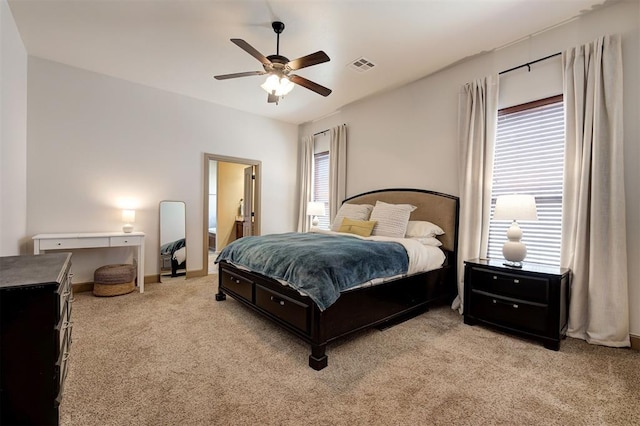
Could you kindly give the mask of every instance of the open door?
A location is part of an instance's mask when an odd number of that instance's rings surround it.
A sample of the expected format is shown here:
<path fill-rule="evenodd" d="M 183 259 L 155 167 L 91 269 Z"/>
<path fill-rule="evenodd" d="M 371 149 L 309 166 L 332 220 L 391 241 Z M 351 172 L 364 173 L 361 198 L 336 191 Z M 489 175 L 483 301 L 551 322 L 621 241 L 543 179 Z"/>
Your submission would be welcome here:
<path fill-rule="evenodd" d="M 244 196 L 243 225 L 243 236 L 248 236 L 253 235 L 253 220 L 254 214 L 253 210 L 254 184 L 255 177 L 253 167 L 253 165 L 244 169 Z"/>

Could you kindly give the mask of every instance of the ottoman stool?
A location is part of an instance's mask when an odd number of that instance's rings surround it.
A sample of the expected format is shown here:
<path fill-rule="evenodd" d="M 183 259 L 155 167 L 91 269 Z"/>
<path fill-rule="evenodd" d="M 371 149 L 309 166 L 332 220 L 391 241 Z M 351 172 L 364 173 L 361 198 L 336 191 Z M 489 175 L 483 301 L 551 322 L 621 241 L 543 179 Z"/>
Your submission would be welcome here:
<path fill-rule="evenodd" d="M 134 265 L 128 264 L 113 264 L 100 267 L 94 273 L 94 279 L 93 294 L 96 296 L 115 296 L 131 293 L 135 288 L 136 269 Z"/>

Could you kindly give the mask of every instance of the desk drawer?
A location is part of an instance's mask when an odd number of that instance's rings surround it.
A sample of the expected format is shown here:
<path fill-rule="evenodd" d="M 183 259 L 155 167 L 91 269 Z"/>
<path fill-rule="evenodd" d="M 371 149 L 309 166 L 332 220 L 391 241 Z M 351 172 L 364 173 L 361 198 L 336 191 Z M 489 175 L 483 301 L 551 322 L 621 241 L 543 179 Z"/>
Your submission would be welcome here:
<path fill-rule="evenodd" d="M 226 271 L 221 271 L 222 286 L 228 291 L 237 295 L 243 298 L 252 303 L 253 303 L 253 282 L 243 277 L 230 273 Z"/>
<path fill-rule="evenodd" d="M 499 272 L 487 269 L 477 268 L 473 267 L 470 272 L 470 283 L 473 289 L 479 290 L 501 296 L 509 297 L 532 302 L 544 303 L 548 303 L 549 283 L 547 279 L 534 277 L 530 277 L 504 272 Z"/>
<path fill-rule="evenodd" d="M 256 305 L 288 323 L 294 327 L 306 333 L 309 333 L 309 320 L 310 308 L 308 305 L 279 294 L 259 285 L 256 285 Z"/>
<path fill-rule="evenodd" d="M 136 246 L 141 245 L 142 240 L 142 236 L 115 236 L 110 238 L 110 246 Z"/>
<path fill-rule="evenodd" d="M 469 314 L 476 318 L 496 324 L 538 334 L 546 332 L 548 327 L 547 321 L 548 317 L 547 307 L 543 305 L 533 304 L 497 297 L 473 290 L 472 302 L 469 302 Z"/>
<path fill-rule="evenodd" d="M 109 242 L 108 238 L 94 237 L 96 238 L 75 238 L 53 239 L 42 239 L 39 244 L 40 250 L 68 249 L 79 248 L 109 247 Z"/>

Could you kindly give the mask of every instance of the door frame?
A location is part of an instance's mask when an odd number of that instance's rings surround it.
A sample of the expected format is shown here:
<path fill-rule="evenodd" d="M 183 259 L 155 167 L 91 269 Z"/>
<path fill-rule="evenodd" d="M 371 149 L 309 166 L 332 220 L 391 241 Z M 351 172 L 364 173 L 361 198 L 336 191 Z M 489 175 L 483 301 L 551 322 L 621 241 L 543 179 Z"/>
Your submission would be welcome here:
<path fill-rule="evenodd" d="M 208 232 L 209 210 L 209 189 L 210 161 L 224 162 L 241 164 L 254 167 L 255 176 L 254 187 L 254 203 L 253 207 L 254 217 L 254 235 L 260 235 L 261 225 L 261 217 L 260 213 L 261 209 L 261 170 L 262 168 L 261 161 L 236 157 L 225 156 L 208 153 L 204 153 L 203 200 L 203 227 L 202 231 L 203 241 L 202 251 L 203 261 L 203 277 L 209 274 L 208 260 Z"/>

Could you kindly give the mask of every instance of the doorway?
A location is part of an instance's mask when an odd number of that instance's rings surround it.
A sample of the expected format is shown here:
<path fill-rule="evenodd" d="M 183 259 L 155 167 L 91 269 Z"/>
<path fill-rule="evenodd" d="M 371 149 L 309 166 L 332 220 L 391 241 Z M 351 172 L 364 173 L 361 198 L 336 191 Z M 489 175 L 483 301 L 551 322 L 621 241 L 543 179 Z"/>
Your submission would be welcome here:
<path fill-rule="evenodd" d="M 208 274 L 216 273 L 217 269 L 213 263 L 217 252 L 233 240 L 244 235 L 260 235 L 260 215 L 261 161 L 204 153 L 204 189 L 203 264 Z"/>

